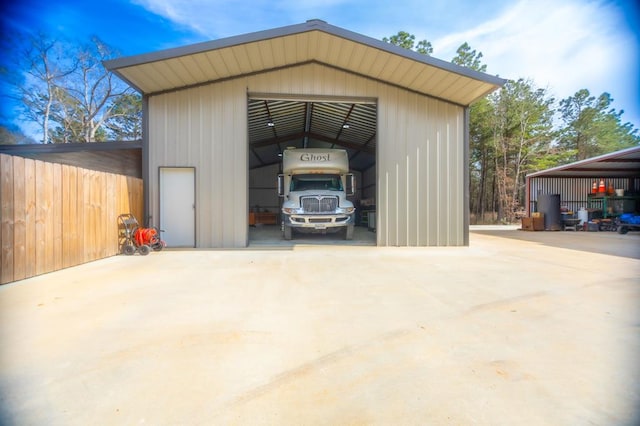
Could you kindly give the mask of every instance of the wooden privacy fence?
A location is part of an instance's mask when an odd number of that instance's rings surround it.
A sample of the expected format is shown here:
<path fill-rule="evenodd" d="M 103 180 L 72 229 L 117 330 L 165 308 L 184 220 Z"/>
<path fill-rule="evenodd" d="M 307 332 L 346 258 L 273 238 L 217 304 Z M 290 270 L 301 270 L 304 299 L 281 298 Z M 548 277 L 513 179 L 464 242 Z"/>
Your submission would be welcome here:
<path fill-rule="evenodd" d="M 0 199 L 1 205 L 0 228 L 1 255 L 0 264 L 0 284 L 11 282 L 114 255 L 119 254 L 118 227 L 118 215 L 131 212 L 140 222 L 143 216 L 143 183 L 141 179 L 19 157 L 0 154 Z"/>

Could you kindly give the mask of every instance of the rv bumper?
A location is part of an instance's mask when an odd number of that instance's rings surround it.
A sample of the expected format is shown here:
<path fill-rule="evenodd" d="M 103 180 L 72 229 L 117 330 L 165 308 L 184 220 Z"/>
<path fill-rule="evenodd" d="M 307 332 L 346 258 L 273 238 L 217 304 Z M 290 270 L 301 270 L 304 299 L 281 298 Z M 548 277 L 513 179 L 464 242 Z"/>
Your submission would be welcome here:
<path fill-rule="evenodd" d="M 329 215 L 299 215 L 295 214 L 289 215 L 283 214 L 283 225 L 295 228 L 305 228 L 309 230 L 317 230 L 321 231 L 333 228 L 340 228 L 354 223 L 354 213 L 349 214 Z"/>

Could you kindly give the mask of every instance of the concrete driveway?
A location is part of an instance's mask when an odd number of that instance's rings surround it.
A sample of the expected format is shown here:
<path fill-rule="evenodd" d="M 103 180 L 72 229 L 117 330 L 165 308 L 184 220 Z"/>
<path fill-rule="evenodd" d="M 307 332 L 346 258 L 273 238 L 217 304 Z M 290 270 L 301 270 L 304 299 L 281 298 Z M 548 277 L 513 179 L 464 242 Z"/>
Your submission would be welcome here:
<path fill-rule="evenodd" d="M 147 256 L 115 257 L 0 287 L 0 424 L 33 425 L 401 425 L 637 425 L 640 403 L 640 263 L 636 258 L 576 250 L 472 231 L 470 248 L 388 248 L 320 245 L 316 246 L 261 247 L 224 251 L 165 251 Z"/>

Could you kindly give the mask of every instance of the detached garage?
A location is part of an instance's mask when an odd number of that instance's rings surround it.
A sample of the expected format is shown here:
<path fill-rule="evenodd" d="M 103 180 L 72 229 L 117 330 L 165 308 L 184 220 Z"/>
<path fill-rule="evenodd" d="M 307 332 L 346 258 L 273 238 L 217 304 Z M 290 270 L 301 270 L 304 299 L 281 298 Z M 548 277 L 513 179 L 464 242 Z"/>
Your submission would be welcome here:
<path fill-rule="evenodd" d="M 351 169 L 357 180 L 356 206 L 374 206 L 377 246 L 468 246 L 468 105 L 500 87 L 504 80 L 401 48 L 315 20 L 311 22 L 110 61 L 104 65 L 144 95 L 145 129 L 142 148 L 146 209 L 149 221 L 165 230 L 165 238 L 170 246 L 210 248 L 245 247 L 248 243 L 250 211 L 271 213 L 277 219 L 280 212 L 275 180 L 280 169 L 280 154 L 288 147 L 347 149 Z"/>

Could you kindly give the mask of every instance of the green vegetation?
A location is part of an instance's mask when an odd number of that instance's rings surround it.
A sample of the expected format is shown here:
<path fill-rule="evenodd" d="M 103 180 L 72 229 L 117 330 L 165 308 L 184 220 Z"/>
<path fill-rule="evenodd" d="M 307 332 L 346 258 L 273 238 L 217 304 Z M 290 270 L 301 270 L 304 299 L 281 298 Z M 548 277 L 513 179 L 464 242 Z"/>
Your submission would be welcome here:
<path fill-rule="evenodd" d="M 557 102 L 546 89 L 537 87 L 535 83 L 523 77 L 516 80 L 509 80 L 503 88 L 476 102 L 470 108 L 470 207 L 473 223 L 514 222 L 517 211 L 523 209 L 524 203 L 526 174 L 634 146 L 640 145 L 640 136 L 632 124 L 622 122 L 623 111 L 618 111 L 611 107 L 613 100 L 609 93 L 604 93 L 597 97 L 591 95 L 587 89 L 580 90 L 572 96 Z M 460 46 L 451 62 L 477 71 L 486 72 L 487 66 L 481 62 L 483 55 L 465 43 Z M 398 34 L 382 40 L 421 53 L 414 44 L 415 36 L 402 31 Z M 429 55 L 432 51 L 431 43 L 423 39 L 419 46 L 430 46 Z"/>

